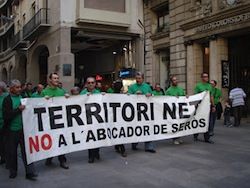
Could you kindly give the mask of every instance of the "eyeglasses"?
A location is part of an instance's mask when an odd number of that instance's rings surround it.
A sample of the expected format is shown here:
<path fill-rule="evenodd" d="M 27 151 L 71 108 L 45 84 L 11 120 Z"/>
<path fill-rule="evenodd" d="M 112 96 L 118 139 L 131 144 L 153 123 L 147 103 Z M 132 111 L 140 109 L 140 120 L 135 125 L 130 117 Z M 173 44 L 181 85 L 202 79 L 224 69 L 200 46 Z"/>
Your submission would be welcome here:
<path fill-rule="evenodd" d="M 94 84 L 96 82 L 87 82 L 87 84 Z"/>

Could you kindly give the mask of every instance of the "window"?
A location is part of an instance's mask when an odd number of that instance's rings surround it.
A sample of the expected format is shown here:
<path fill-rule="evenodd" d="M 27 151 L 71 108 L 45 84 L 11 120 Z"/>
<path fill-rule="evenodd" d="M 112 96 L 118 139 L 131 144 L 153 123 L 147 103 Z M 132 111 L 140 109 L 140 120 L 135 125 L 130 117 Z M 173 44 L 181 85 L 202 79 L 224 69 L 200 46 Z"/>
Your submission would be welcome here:
<path fill-rule="evenodd" d="M 164 32 L 168 31 L 169 27 L 169 11 L 167 9 L 157 12 L 158 24 L 158 32 Z"/>
<path fill-rule="evenodd" d="M 33 4 L 32 2 L 31 9 L 31 16 L 34 16 L 36 12 L 36 6 L 35 1 Z"/>
<path fill-rule="evenodd" d="M 21 28 L 20 20 L 18 20 L 17 23 L 17 30 L 18 32 Z"/>
<path fill-rule="evenodd" d="M 24 12 L 23 17 L 23 27 L 25 25 L 26 21 L 26 14 Z"/>
<path fill-rule="evenodd" d="M 85 0 L 84 3 L 84 7 L 87 8 L 102 10 L 110 11 L 121 12 L 126 12 L 125 5 L 125 0 Z"/>

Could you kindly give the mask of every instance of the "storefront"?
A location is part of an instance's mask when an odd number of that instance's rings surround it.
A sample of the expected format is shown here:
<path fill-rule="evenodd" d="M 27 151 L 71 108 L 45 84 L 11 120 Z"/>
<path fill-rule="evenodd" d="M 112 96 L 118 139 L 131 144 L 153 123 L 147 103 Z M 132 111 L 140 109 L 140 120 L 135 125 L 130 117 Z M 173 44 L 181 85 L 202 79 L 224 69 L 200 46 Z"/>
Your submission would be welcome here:
<path fill-rule="evenodd" d="M 218 81 L 218 88 L 221 88 L 223 93 L 223 100 L 228 99 L 228 94 L 233 85 L 243 88 L 248 97 L 250 93 L 249 89 L 250 87 L 250 43 L 249 45 L 250 37 L 249 33 L 250 29 L 250 14 L 249 10 L 250 4 L 243 6 L 239 6 L 229 10 L 217 13 L 212 16 L 186 23 L 182 25 L 185 35 L 184 37 L 187 55 L 187 89 L 188 93 L 192 93 L 195 85 L 200 79 L 200 74 L 203 72 L 209 72 L 210 78 Z M 250 102 L 249 97 L 246 99 L 247 103 L 246 108 L 250 107 Z"/>
<path fill-rule="evenodd" d="M 135 78 L 136 74 L 136 70 L 132 68 L 123 68 L 125 69 L 121 69 L 119 72 L 119 79 L 121 79 L 123 84 L 123 91 L 126 92 L 128 91 L 128 87 L 136 82 Z"/>

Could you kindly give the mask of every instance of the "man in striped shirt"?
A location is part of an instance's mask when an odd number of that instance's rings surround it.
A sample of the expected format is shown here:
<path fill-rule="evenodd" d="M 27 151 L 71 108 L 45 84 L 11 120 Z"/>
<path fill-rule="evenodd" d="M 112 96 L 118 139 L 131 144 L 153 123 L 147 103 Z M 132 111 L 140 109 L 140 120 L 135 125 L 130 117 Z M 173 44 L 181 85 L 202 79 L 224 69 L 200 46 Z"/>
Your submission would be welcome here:
<path fill-rule="evenodd" d="M 242 108 L 245 104 L 244 97 L 245 99 L 246 95 L 244 91 L 243 90 L 243 89 L 236 87 L 235 87 L 230 91 L 229 95 L 230 101 L 231 99 L 232 104 L 234 119 L 234 126 L 237 127 L 240 125 L 241 116 L 242 110 Z"/>

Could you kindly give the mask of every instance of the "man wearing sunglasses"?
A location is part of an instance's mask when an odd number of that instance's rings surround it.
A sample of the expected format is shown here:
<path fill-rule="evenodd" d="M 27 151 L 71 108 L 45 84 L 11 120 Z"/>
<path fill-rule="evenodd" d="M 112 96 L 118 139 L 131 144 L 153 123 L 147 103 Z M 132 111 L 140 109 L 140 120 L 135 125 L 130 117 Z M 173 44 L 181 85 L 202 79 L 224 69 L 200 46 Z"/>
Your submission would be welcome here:
<path fill-rule="evenodd" d="M 216 110 L 214 103 L 214 91 L 211 84 L 209 82 L 209 78 L 208 73 L 204 72 L 201 75 L 201 82 L 197 83 L 196 88 L 195 86 L 194 93 L 196 94 L 200 93 L 204 91 L 209 91 L 210 95 L 210 101 L 211 105 L 210 110 L 209 125 L 209 129 L 205 134 L 204 132 L 204 141 L 207 143 L 213 144 L 214 142 L 210 140 L 210 136 L 209 131 L 210 129 L 211 131 L 211 122 L 212 118 L 211 117 L 214 113 Z M 194 141 L 198 141 L 198 134 L 194 134 Z"/>
<path fill-rule="evenodd" d="M 101 92 L 97 89 L 96 88 L 96 81 L 94 77 L 88 77 L 87 80 L 86 84 L 86 88 L 85 89 L 81 91 L 80 95 L 84 95 L 87 94 L 88 96 L 92 94 L 98 94 Z M 95 159 L 99 160 L 100 159 L 99 148 L 95 148 L 93 149 L 89 149 L 88 152 L 88 156 L 89 154 L 88 158 L 89 158 L 88 162 L 93 164 Z"/>

